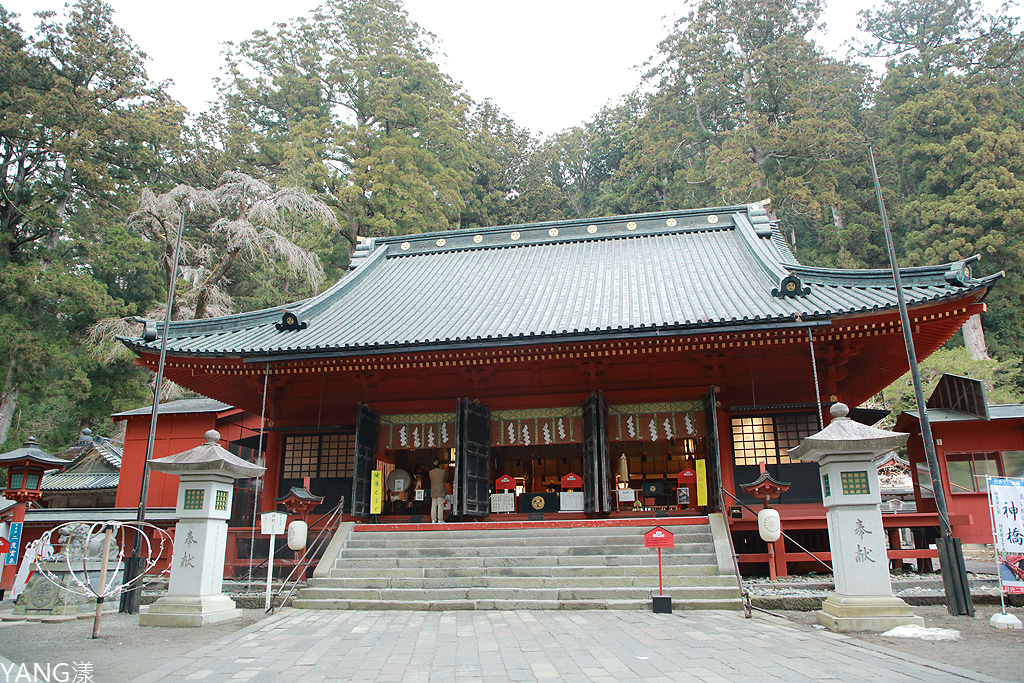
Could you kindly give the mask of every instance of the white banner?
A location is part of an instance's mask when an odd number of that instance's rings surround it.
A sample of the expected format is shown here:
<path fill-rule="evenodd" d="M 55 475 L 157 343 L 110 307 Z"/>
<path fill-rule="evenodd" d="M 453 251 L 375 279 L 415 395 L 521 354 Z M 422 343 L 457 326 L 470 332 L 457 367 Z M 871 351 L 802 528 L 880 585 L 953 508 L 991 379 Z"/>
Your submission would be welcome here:
<path fill-rule="evenodd" d="M 1024 479 L 988 478 L 988 485 L 990 505 L 992 514 L 994 543 L 1003 591 L 1007 593 L 1024 594 Z"/>

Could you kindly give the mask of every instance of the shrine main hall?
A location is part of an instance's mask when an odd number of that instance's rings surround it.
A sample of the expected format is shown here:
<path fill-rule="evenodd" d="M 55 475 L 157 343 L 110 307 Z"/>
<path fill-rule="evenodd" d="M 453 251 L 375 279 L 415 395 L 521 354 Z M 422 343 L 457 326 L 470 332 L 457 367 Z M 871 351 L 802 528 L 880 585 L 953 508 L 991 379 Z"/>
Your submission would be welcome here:
<path fill-rule="evenodd" d="M 775 222 L 759 204 L 363 239 L 344 277 L 319 295 L 270 309 L 222 317 L 170 323 L 165 377 L 199 394 L 264 417 L 258 440 L 268 466 L 259 509 L 274 510 L 276 499 L 309 478 L 311 492 L 357 519 L 370 515 L 372 470 L 387 477 L 382 515 L 407 520 L 430 519 L 423 478 L 436 460 L 447 470 L 452 487 L 451 520 L 479 520 L 519 514 L 602 518 L 646 508 L 666 514 L 703 514 L 723 509 L 722 490 L 743 499 L 739 485 L 757 479 L 763 465 L 774 478 L 792 484 L 778 504 L 822 510 L 816 465 L 790 461 L 786 450 L 820 428 L 832 402 L 857 406 L 908 370 L 892 271 L 827 269 L 799 265 Z M 934 352 L 985 306 L 982 301 L 999 276 L 975 277 L 969 260 L 901 270 L 918 357 Z M 156 371 L 163 324 L 148 320 L 140 337 L 122 340 L 139 355 L 138 363 Z M 142 463 L 125 458 L 121 480 L 139 479 Z"/>

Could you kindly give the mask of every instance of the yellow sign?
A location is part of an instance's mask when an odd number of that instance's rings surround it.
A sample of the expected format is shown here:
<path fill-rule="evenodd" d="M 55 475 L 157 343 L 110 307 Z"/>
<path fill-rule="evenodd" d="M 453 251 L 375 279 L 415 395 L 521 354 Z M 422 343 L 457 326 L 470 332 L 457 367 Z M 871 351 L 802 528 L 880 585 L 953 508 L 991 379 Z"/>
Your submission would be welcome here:
<path fill-rule="evenodd" d="M 695 461 L 696 466 L 697 506 L 706 506 L 708 503 L 708 497 L 706 471 L 704 459 L 699 459 Z"/>
<path fill-rule="evenodd" d="M 381 514 L 382 510 L 383 484 L 383 472 L 380 470 L 373 470 L 371 473 L 371 491 L 370 514 Z"/>

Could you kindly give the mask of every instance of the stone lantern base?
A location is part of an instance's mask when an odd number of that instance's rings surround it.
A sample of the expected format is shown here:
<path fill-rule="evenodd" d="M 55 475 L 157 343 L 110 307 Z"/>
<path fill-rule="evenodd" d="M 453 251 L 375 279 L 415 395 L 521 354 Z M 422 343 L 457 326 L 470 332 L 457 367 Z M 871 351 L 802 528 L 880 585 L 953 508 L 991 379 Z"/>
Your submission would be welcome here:
<path fill-rule="evenodd" d="M 140 613 L 139 626 L 192 627 L 199 627 L 236 618 L 241 615 L 241 610 L 237 608 L 233 600 L 225 595 L 195 596 L 172 596 L 168 595 L 160 598 L 149 607 L 148 612 Z"/>
<path fill-rule="evenodd" d="M 903 600 L 894 596 L 845 596 L 830 592 L 822 604 L 822 609 L 816 613 L 817 622 L 835 632 L 855 632 L 859 631 L 884 632 L 901 625 L 925 625 L 922 617 L 914 615 L 909 605 Z"/>

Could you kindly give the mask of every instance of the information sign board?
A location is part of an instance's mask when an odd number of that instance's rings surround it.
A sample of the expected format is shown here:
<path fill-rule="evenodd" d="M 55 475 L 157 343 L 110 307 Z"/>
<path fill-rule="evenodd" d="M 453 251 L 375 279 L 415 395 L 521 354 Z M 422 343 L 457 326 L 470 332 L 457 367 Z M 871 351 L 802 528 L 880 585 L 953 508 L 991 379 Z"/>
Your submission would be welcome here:
<path fill-rule="evenodd" d="M 370 514 L 376 515 L 381 514 L 382 510 L 383 486 L 383 474 L 382 470 L 373 470 L 371 473 L 371 491 Z"/>
<path fill-rule="evenodd" d="M 583 481 L 581 477 L 574 473 L 569 473 L 561 478 L 560 482 L 561 488 L 564 491 L 571 489 L 582 489 L 583 485 Z"/>
<path fill-rule="evenodd" d="M 20 544 L 23 522 L 14 522 L 10 524 L 10 528 L 8 540 L 10 547 L 5 558 L 4 565 L 16 565 Z"/>
<path fill-rule="evenodd" d="M 261 528 L 260 533 L 267 535 L 278 535 L 286 532 L 287 514 L 282 512 L 272 511 L 262 513 L 260 518 Z"/>
<path fill-rule="evenodd" d="M 990 478 L 988 482 L 989 497 L 993 523 L 993 537 L 1002 588 L 1005 593 L 1014 594 L 1024 594 L 1024 479 Z"/>
<path fill-rule="evenodd" d="M 658 526 L 644 534 L 644 543 L 646 548 L 674 548 L 674 535 L 670 532 L 662 527 Z"/>
<path fill-rule="evenodd" d="M 696 480 L 697 488 L 696 497 L 698 506 L 707 506 L 708 502 L 707 480 L 706 473 L 706 467 L 705 460 L 701 459 L 695 461 L 696 469 Z"/>
<path fill-rule="evenodd" d="M 495 490 L 502 491 L 513 490 L 516 486 L 516 481 L 511 475 L 503 475 L 496 480 L 495 485 Z"/>

